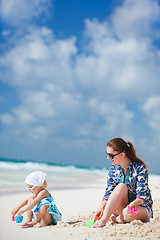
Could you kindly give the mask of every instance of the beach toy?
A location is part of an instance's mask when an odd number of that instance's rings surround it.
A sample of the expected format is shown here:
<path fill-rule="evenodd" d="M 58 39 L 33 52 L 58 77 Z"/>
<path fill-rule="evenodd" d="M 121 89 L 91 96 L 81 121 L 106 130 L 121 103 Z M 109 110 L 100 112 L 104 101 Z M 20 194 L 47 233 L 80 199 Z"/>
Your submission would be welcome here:
<path fill-rule="evenodd" d="M 140 211 L 136 208 L 128 206 L 128 212 L 129 212 L 133 215 L 135 215 Z"/>
<path fill-rule="evenodd" d="M 100 219 L 100 217 L 95 217 L 95 219 L 87 222 L 86 225 L 86 227 L 92 226 L 96 221 Z"/>
<path fill-rule="evenodd" d="M 15 221 L 15 218 L 13 214 L 12 217 L 12 221 Z"/>
<path fill-rule="evenodd" d="M 14 217 L 16 222 L 19 223 L 21 223 L 23 220 L 23 216 L 19 217 L 16 216 Z"/>

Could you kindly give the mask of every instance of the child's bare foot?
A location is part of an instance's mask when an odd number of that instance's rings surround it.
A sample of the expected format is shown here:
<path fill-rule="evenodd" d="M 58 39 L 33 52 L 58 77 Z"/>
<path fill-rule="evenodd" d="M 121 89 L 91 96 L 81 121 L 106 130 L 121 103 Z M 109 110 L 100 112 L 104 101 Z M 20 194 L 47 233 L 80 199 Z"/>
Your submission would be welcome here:
<path fill-rule="evenodd" d="M 21 224 L 21 227 L 25 228 L 29 227 L 33 227 L 35 225 L 31 222 L 27 222 L 23 224 Z"/>
<path fill-rule="evenodd" d="M 41 224 L 37 227 L 41 228 L 47 226 L 47 224 Z"/>
<path fill-rule="evenodd" d="M 25 222 L 25 223 L 19 225 L 22 227 L 26 226 L 29 222 Z"/>

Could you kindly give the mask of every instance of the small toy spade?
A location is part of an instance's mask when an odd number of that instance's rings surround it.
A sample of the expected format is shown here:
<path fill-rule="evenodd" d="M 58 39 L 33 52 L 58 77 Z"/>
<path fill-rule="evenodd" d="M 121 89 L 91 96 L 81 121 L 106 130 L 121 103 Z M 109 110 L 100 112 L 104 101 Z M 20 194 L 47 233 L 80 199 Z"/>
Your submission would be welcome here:
<path fill-rule="evenodd" d="M 86 225 L 86 227 L 89 227 L 93 225 L 96 221 L 100 219 L 100 217 L 95 217 L 95 219 L 87 222 Z"/>

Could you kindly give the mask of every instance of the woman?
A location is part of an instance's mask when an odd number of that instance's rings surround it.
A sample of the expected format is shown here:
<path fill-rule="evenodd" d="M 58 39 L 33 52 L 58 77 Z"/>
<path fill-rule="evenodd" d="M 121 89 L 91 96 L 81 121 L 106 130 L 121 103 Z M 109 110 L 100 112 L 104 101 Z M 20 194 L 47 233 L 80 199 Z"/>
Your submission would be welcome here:
<path fill-rule="evenodd" d="M 100 220 L 95 223 L 92 227 L 103 227 L 109 219 L 115 222 L 125 223 L 130 222 L 134 220 L 140 220 L 144 222 L 149 220 L 153 216 L 152 207 L 153 203 L 150 190 L 148 184 L 148 171 L 146 166 L 144 162 L 137 157 L 135 150 L 131 142 L 126 142 L 120 138 L 114 138 L 107 143 L 107 148 L 106 155 L 107 153 L 107 158 L 111 160 L 112 164 L 111 168 L 109 170 L 107 181 L 107 186 L 106 191 L 99 209 L 98 210 L 95 217 L 100 217 Z M 128 206 L 136 208 L 140 211 L 135 215 L 131 214 L 128 209 Z"/>

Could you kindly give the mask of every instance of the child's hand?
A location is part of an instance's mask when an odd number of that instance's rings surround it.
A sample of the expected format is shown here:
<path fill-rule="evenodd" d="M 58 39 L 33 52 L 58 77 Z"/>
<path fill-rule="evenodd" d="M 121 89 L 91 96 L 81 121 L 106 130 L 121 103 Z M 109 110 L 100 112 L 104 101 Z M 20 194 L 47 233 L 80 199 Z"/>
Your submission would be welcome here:
<path fill-rule="evenodd" d="M 17 217 L 21 217 L 22 214 L 21 210 L 19 210 L 16 215 Z"/>
<path fill-rule="evenodd" d="M 12 208 L 11 214 L 14 215 L 16 214 L 18 210 L 16 209 L 18 208 L 14 208 L 13 210 Z"/>

